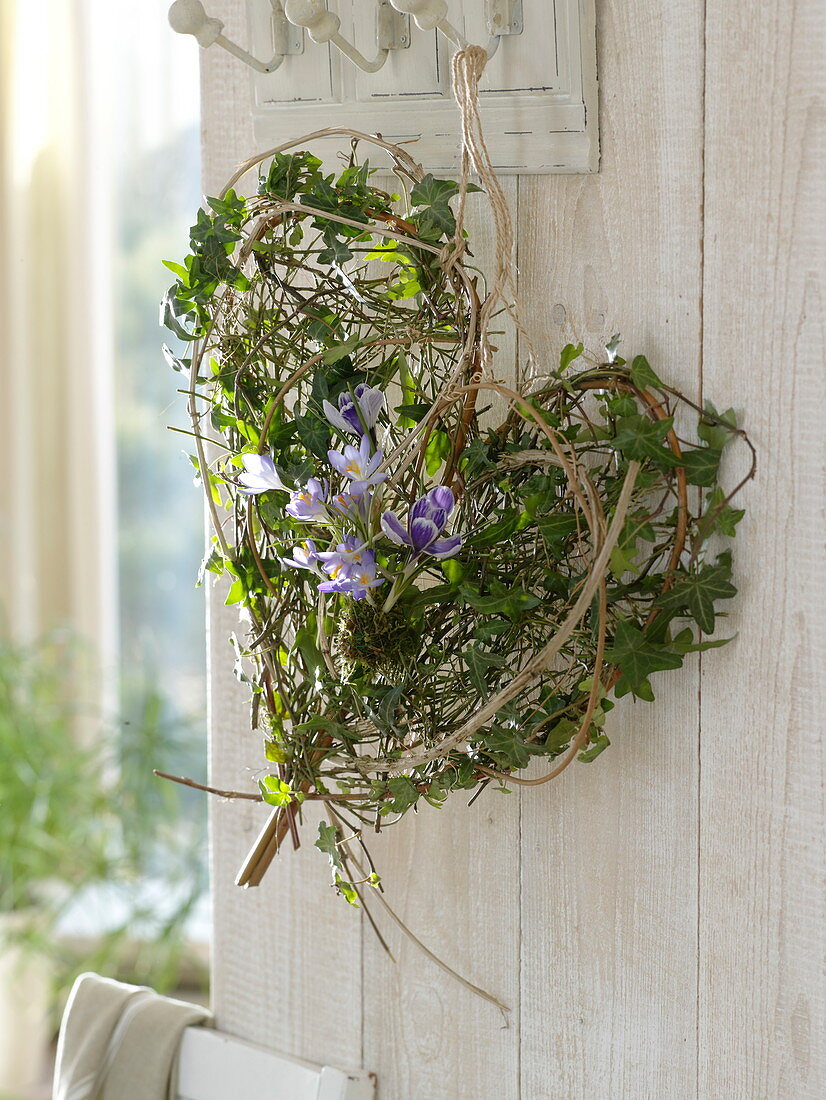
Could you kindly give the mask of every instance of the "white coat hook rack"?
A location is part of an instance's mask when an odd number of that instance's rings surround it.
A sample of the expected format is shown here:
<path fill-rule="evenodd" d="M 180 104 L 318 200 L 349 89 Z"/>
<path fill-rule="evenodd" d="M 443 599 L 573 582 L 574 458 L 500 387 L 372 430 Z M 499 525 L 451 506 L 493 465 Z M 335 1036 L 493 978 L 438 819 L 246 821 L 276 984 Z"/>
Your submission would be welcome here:
<path fill-rule="evenodd" d="M 287 20 L 294 25 L 306 29 L 311 40 L 316 44 L 331 43 L 358 68 L 367 73 L 378 72 L 386 63 L 390 50 L 402 48 L 409 43 L 409 27 L 393 6 L 386 0 L 376 0 L 376 26 L 377 52 L 375 58 L 369 59 L 340 33 L 341 19 L 327 10 L 325 0 L 286 0 L 285 11 Z"/>
<path fill-rule="evenodd" d="M 267 146 L 278 144 L 295 132 L 310 132 L 338 124 L 403 142 L 415 141 L 415 155 L 428 171 L 455 171 L 462 127 L 451 87 L 451 53 L 478 42 L 489 55 L 480 87 L 479 111 L 493 166 L 503 173 L 589 172 L 598 166 L 595 0 L 245 0 L 247 41 L 228 33 L 216 10 L 221 2 L 228 8 L 229 0 L 174 0 L 168 14 L 174 31 L 193 35 L 202 49 L 217 45 L 243 62 L 250 72 L 251 106 L 256 140 Z"/>
<path fill-rule="evenodd" d="M 262 61 L 223 35 L 224 24 L 218 19 L 209 16 L 200 0 L 175 0 L 169 11 L 169 23 L 176 32 L 193 35 L 202 48 L 217 44 L 258 72 L 271 73 L 277 70 L 288 56 L 302 53 L 304 48 L 303 31 L 316 44 L 330 43 L 363 72 L 376 73 L 384 66 L 391 51 L 410 47 L 410 16 L 422 31 L 437 30 L 459 49 L 467 47 L 468 41 L 449 20 L 446 0 L 376 0 L 376 56 L 369 59 L 351 42 L 341 34 L 339 16 L 329 11 L 324 0 L 270 0 L 272 15 L 273 56 L 270 61 Z M 485 0 L 486 20 L 490 36 L 486 46 L 489 57 L 494 56 L 503 35 L 520 34 L 522 30 L 522 0 Z"/>
<path fill-rule="evenodd" d="M 303 53 L 303 37 L 300 30 L 288 21 L 280 0 L 270 0 L 272 8 L 272 34 L 274 50 L 272 60 L 263 62 L 222 34 L 224 25 L 219 19 L 208 16 L 200 0 L 176 0 L 169 9 L 168 18 L 172 29 L 179 33 L 193 35 L 202 49 L 217 44 L 258 72 L 268 74 L 277 71 L 287 55 Z"/>

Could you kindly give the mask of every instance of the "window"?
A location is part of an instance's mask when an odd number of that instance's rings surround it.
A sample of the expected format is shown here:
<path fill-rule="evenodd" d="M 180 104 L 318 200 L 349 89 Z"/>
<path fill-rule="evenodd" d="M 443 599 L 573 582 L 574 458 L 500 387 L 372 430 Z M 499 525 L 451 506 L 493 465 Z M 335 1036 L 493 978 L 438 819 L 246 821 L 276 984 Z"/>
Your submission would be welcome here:
<path fill-rule="evenodd" d="M 161 347 L 170 335 L 158 325 L 159 302 L 172 277 L 160 261 L 177 258 L 186 250 L 190 225 L 200 201 L 198 51 L 169 31 L 166 0 L 147 0 L 138 12 L 128 0 L 86 0 L 85 18 L 91 126 L 88 158 L 102 223 L 96 226 L 98 282 L 108 300 L 97 303 L 108 324 L 114 446 L 115 598 L 110 613 L 115 651 L 104 670 L 112 687 L 119 792 L 126 844 L 143 873 L 136 904 L 143 920 L 129 932 L 160 944 L 160 932 L 170 920 L 184 922 L 188 939 L 207 940 L 206 855 L 206 796 L 156 779 L 151 768 L 203 779 L 206 766 L 206 710 L 204 600 L 195 583 L 204 543 L 202 497 L 193 484 L 187 436 L 169 428 L 188 428 L 179 376 L 166 365 Z M 134 909 L 136 898 L 106 887 L 74 908 L 67 925 L 70 931 L 88 933 L 119 925 Z M 148 979 L 162 985 L 166 978 L 149 964 Z"/>

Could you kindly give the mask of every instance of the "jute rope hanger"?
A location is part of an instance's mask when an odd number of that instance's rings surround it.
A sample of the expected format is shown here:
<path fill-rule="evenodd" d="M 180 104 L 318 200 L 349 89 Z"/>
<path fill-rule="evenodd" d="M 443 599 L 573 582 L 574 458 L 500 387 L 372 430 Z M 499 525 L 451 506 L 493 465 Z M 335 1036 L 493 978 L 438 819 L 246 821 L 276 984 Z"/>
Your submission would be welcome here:
<path fill-rule="evenodd" d="M 479 111 L 479 84 L 488 60 L 488 54 L 482 46 L 472 45 L 453 54 L 451 65 L 453 92 L 460 112 L 461 132 L 459 187 L 456 208 L 456 230 L 453 240 L 444 246 L 442 257 L 446 270 L 465 252 L 464 217 L 470 171 L 475 172 L 486 195 L 492 212 L 496 242 L 493 277 L 480 313 L 480 328 L 482 336 L 482 369 L 485 376 L 492 377 L 492 350 L 488 337 L 491 320 L 500 306 L 509 315 L 525 345 L 526 357 L 531 364 L 535 359 L 533 343 L 522 318 L 516 283 L 515 260 L 515 237 L 508 203 L 494 169 L 486 142 Z M 516 367 L 516 390 L 521 389 L 521 372 L 518 361 Z"/>

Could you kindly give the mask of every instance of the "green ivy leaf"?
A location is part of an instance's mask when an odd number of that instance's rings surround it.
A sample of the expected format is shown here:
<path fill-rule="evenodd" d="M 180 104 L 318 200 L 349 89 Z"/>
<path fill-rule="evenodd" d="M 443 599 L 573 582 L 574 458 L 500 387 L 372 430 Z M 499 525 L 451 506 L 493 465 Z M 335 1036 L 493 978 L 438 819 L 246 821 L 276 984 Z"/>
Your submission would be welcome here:
<path fill-rule="evenodd" d="M 687 481 L 691 484 L 707 487 L 713 486 L 716 482 L 721 456 L 721 452 L 718 448 L 708 447 L 684 451 L 683 456 L 679 463 L 685 470 Z"/>
<path fill-rule="evenodd" d="M 318 830 L 318 836 L 314 843 L 315 847 L 328 856 L 331 866 L 335 869 L 344 870 L 342 861 L 338 846 L 338 827 L 320 820 Z"/>
<path fill-rule="evenodd" d="M 730 642 L 734 638 L 710 639 L 700 642 L 695 642 L 692 629 L 687 627 L 676 635 L 671 642 L 671 648 L 682 654 L 687 654 L 693 652 L 703 652 L 710 649 L 722 647 Z"/>
<path fill-rule="evenodd" d="M 653 387 L 662 388 L 663 384 L 657 375 L 651 367 L 646 357 L 642 355 L 637 355 L 632 361 L 630 369 L 630 376 L 632 382 L 636 388 L 643 391 Z"/>
<path fill-rule="evenodd" d="M 519 515 L 515 512 L 510 512 L 501 519 L 478 531 L 466 540 L 468 545 L 478 548 L 482 548 L 494 545 L 508 538 L 516 529 L 519 523 Z"/>
<path fill-rule="evenodd" d="M 318 263 L 322 265 L 341 266 L 353 258 L 353 254 L 346 239 L 341 237 L 337 226 L 330 224 L 323 230 L 323 239 L 326 247 L 318 253 Z"/>
<path fill-rule="evenodd" d="M 183 374 L 188 375 L 191 365 L 191 358 L 178 358 L 167 344 L 162 344 L 162 353 L 168 365 L 174 370 Z"/>
<path fill-rule="evenodd" d="M 428 475 L 433 477 L 441 467 L 451 451 L 451 443 L 450 438 L 445 432 L 435 429 L 432 433 L 425 449 L 425 464 Z"/>
<path fill-rule="evenodd" d="M 412 218 L 425 238 L 454 235 L 456 228 L 455 218 L 448 202 L 458 193 L 459 187 L 455 181 L 436 178 L 429 173 L 411 189 L 410 198 L 412 206 L 420 209 Z M 468 192 L 482 190 L 475 185 L 468 185 Z"/>
<path fill-rule="evenodd" d="M 609 441 L 611 446 L 623 454 L 626 458 L 643 462 L 650 460 L 661 469 L 667 469 L 674 466 L 676 462 L 675 456 L 662 444 L 673 424 L 673 418 L 669 417 L 662 420 L 651 420 L 641 414 L 630 417 L 624 417 L 618 423 L 618 429 L 614 439 Z"/>
<path fill-rule="evenodd" d="M 202 560 L 199 569 L 197 577 L 196 587 L 201 587 L 207 570 L 219 576 L 223 574 L 224 570 L 224 559 L 222 554 L 217 547 L 212 547 Z"/>
<path fill-rule="evenodd" d="M 176 287 L 171 287 L 162 298 L 160 310 L 160 324 L 167 328 L 177 337 L 185 341 L 191 341 L 195 339 L 197 334 L 185 328 L 181 323 L 181 319 L 187 320 L 191 324 L 195 324 L 197 317 L 189 303 L 182 303 L 176 294 Z"/>
<path fill-rule="evenodd" d="M 207 201 L 214 214 L 224 218 L 227 223 L 232 225 L 236 228 L 242 224 L 246 208 L 246 199 L 238 194 L 234 189 L 230 189 L 221 197 L 208 197 Z"/>
<path fill-rule="evenodd" d="M 446 203 L 458 193 L 459 188 L 456 181 L 436 178 L 429 172 L 424 178 L 413 187 L 410 193 L 410 200 L 413 207 L 420 207 L 436 205 Z"/>
<path fill-rule="evenodd" d="M 207 480 L 209 483 L 209 494 L 220 509 L 221 503 L 221 479 L 217 474 L 213 474 L 207 465 Z M 202 481 L 201 472 L 201 464 L 195 454 L 187 454 L 187 458 L 195 468 L 195 479 L 196 485 Z"/>
<path fill-rule="evenodd" d="M 320 160 L 308 152 L 293 154 L 275 153 L 266 176 L 261 178 L 258 191 L 263 194 L 270 194 L 285 201 L 292 201 L 300 189 L 319 179 Z"/>
<path fill-rule="evenodd" d="M 298 416 L 294 421 L 299 437 L 306 448 L 319 458 L 326 459 L 331 439 L 331 428 L 318 418 L 310 416 Z"/>
<path fill-rule="evenodd" d="M 323 655 L 318 647 L 316 625 L 313 621 L 312 628 L 304 624 L 295 634 L 294 644 L 300 653 L 308 670 L 316 673 L 325 671 L 326 667 Z"/>
<path fill-rule="evenodd" d="M 711 402 L 706 402 L 705 408 L 707 412 L 699 418 L 698 431 L 699 438 L 709 446 L 721 451 L 732 438 L 732 429 L 736 429 L 736 418 L 734 410 L 730 408 L 719 415 Z"/>
<path fill-rule="evenodd" d="M 604 734 L 600 734 L 590 745 L 589 747 L 578 754 L 577 759 L 582 762 L 589 763 L 596 759 L 610 744 L 608 737 Z"/>
<path fill-rule="evenodd" d="M 454 558 L 439 561 L 439 565 L 443 574 L 451 584 L 457 584 L 463 579 L 465 572 L 465 568 L 462 563 Z"/>
<path fill-rule="evenodd" d="M 438 585 L 417 592 L 409 597 L 409 607 L 416 610 L 434 603 L 440 604 L 449 602 L 455 598 L 456 593 L 455 584 L 450 583 Z"/>
<path fill-rule="evenodd" d="M 502 618 L 497 618 L 479 624 L 474 633 L 474 637 L 484 644 L 489 645 L 500 635 L 511 629 L 512 623 L 506 619 Z"/>
<path fill-rule="evenodd" d="M 722 488 L 717 487 L 707 498 L 707 504 L 703 519 L 703 530 L 707 536 L 714 530 L 727 537 L 734 537 L 736 533 L 735 528 L 745 514 L 745 509 L 736 509 L 725 503 L 725 495 Z M 706 530 L 706 524 L 710 524 L 710 529 Z"/>
<path fill-rule="evenodd" d="M 484 469 L 488 469 L 493 465 L 489 456 L 489 444 L 482 439 L 477 438 L 470 441 L 463 451 L 460 461 L 461 466 L 469 477 L 473 477 Z"/>
<path fill-rule="evenodd" d="M 386 689 L 379 704 L 379 714 L 385 725 L 398 732 L 399 728 L 396 718 L 396 712 L 399 704 L 403 701 L 407 686 L 403 683 Z"/>
<path fill-rule="evenodd" d="M 627 393 L 608 398 L 606 403 L 609 411 L 616 419 L 637 415 L 638 405 L 634 397 Z"/>
<path fill-rule="evenodd" d="M 553 549 L 557 549 L 565 540 L 577 531 L 577 517 L 571 514 L 559 513 L 537 519 L 536 524 L 544 541 Z"/>
<path fill-rule="evenodd" d="M 635 545 L 625 547 L 620 545 L 616 545 L 610 555 L 609 563 L 612 574 L 618 579 L 628 572 L 633 572 L 635 569 L 635 562 L 636 550 Z"/>
<path fill-rule="evenodd" d="M 185 287 L 189 285 L 189 272 L 185 266 L 170 260 L 161 260 L 162 264 L 180 278 Z"/>
<path fill-rule="evenodd" d="M 504 667 L 506 663 L 504 658 L 497 654 L 483 651 L 475 644 L 464 649 L 462 656 L 467 668 L 471 681 L 483 699 L 487 696 L 489 689 L 486 677 L 488 670 L 492 668 L 500 669 Z"/>
<path fill-rule="evenodd" d="M 231 584 L 225 600 L 225 605 L 229 606 L 244 602 L 247 597 L 247 587 L 243 578 L 239 577 Z"/>
<path fill-rule="evenodd" d="M 442 236 L 451 237 L 456 231 L 455 217 L 449 205 L 449 201 L 458 191 L 457 185 L 452 181 L 436 179 L 428 174 L 422 182 L 415 187 L 411 193 L 411 200 L 414 206 L 420 207 L 419 211 L 412 218 L 423 238 L 439 240 Z"/>
<path fill-rule="evenodd" d="M 518 585 L 508 586 L 499 581 L 491 581 L 488 592 L 483 593 L 469 584 L 461 586 L 460 595 L 464 602 L 480 613 L 494 615 L 502 614 L 511 619 L 516 619 L 523 613 L 539 604 L 542 600 Z"/>
<path fill-rule="evenodd" d="M 396 406 L 394 410 L 399 416 L 415 424 L 420 422 L 427 414 L 431 408 L 431 404 L 424 402 L 416 402 Z"/>
<path fill-rule="evenodd" d="M 396 813 L 403 813 L 418 801 L 420 793 L 412 780 L 406 776 L 390 778 L 387 782 L 388 791 L 391 799 L 388 804 L 390 811 Z"/>
<path fill-rule="evenodd" d="M 619 697 L 630 691 L 643 698 L 652 698 L 648 677 L 654 672 L 679 668 L 682 664 L 682 656 L 674 652 L 665 644 L 652 641 L 649 635 L 640 630 L 627 619 L 619 619 L 612 644 L 606 652 L 606 659 L 621 670 L 622 675 L 614 690 Z"/>
<path fill-rule="evenodd" d="M 615 332 L 605 346 L 605 351 L 609 364 L 615 363 L 617 359 L 617 352 L 621 339 L 621 335 Z"/>
<path fill-rule="evenodd" d="M 522 769 L 529 763 L 530 755 L 523 738 L 517 729 L 497 726 L 485 735 L 483 740 L 485 751 L 502 759 L 506 766 L 516 769 Z"/>
<path fill-rule="evenodd" d="M 259 787 L 263 800 L 268 804 L 280 807 L 289 805 L 294 800 L 294 793 L 290 785 L 280 778 L 272 776 L 267 776 L 259 781 Z"/>
<path fill-rule="evenodd" d="M 560 372 L 564 372 L 573 362 L 583 354 L 584 346 L 582 343 L 575 345 L 569 343 L 564 346 L 560 354 Z"/>
<path fill-rule="evenodd" d="M 328 348 L 322 355 L 322 362 L 326 365 L 332 365 L 337 363 L 347 357 L 359 347 L 361 339 L 357 333 L 343 342 L 334 345 Z"/>
<path fill-rule="evenodd" d="M 572 738 L 578 730 L 579 722 L 572 719 L 564 718 L 551 725 L 544 740 L 544 745 L 550 756 L 558 756 L 570 743 Z M 539 715 L 540 719 L 545 716 Z"/>
<path fill-rule="evenodd" d="M 737 589 L 730 581 L 731 567 L 727 555 L 720 555 L 715 565 L 705 565 L 695 572 L 680 574 L 671 589 L 657 597 L 656 605 L 672 614 L 687 613 L 707 635 L 713 633 L 715 626 L 715 601 L 735 597 Z"/>
<path fill-rule="evenodd" d="M 286 762 L 287 758 L 286 754 L 282 748 L 274 741 L 267 741 L 265 744 L 265 756 L 268 762 L 282 764 Z"/>
<path fill-rule="evenodd" d="M 337 873 L 334 880 L 337 891 L 347 902 L 355 908 L 360 908 L 358 898 L 358 894 L 352 883 L 344 879 Z"/>

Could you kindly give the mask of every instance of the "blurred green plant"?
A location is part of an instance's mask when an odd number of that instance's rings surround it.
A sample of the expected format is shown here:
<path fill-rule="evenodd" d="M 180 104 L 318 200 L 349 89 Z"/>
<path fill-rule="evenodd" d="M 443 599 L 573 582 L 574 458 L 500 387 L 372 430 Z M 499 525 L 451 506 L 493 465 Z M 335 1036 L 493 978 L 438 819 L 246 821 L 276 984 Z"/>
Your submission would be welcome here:
<path fill-rule="evenodd" d="M 55 894 L 74 890 L 109 873 L 110 823 L 112 815 L 110 797 L 103 782 L 101 753 L 82 747 L 73 733 L 78 711 L 70 698 L 67 661 L 71 660 L 66 643 L 55 636 L 43 644 L 27 648 L 15 647 L 7 641 L 0 642 L 0 745 L 4 762 L 0 774 L 0 911 L 54 908 Z"/>
<path fill-rule="evenodd" d="M 91 969 L 165 990 L 177 985 L 184 970 L 188 983 L 205 984 L 205 970 L 187 949 L 187 924 L 208 883 L 197 810 L 183 804 L 189 798 L 152 777 L 153 763 L 180 759 L 181 728 L 173 728 L 174 714 L 155 689 L 147 687 L 139 721 L 131 721 L 117 737 L 100 729 L 102 725 L 77 697 L 79 646 L 65 634 L 57 634 L 25 648 L 0 638 L 0 907 L 0 911 L 28 914 L 17 939 L 33 951 L 48 955 L 54 964 L 57 986 L 62 989 L 80 970 Z M 84 907 L 87 894 L 97 888 L 118 899 L 116 919 L 97 934 L 66 937 L 55 933 L 71 907 Z M 96 730 L 85 746 L 81 728 Z"/>

